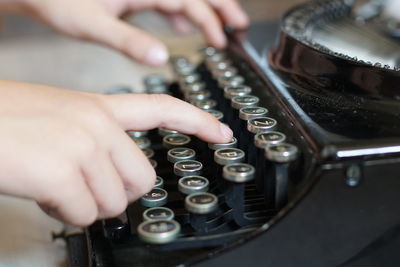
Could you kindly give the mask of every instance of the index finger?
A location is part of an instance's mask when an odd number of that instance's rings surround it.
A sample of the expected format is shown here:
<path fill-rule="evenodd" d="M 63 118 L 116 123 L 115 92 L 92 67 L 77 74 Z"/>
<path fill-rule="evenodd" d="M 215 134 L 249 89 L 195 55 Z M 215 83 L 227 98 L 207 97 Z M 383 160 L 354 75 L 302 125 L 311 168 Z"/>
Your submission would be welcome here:
<path fill-rule="evenodd" d="M 232 130 L 227 126 L 219 121 L 211 115 L 206 112 L 199 109 L 186 102 L 180 100 L 167 95 L 155 94 L 149 95 L 141 94 L 129 95 L 100 95 L 102 100 L 113 115 L 121 127 L 125 130 L 134 130 L 141 131 L 150 129 L 160 127 L 176 130 L 183 133 L 194 135 L 210 143 L 225 143 L 230 141 L 233 135 Z"/>

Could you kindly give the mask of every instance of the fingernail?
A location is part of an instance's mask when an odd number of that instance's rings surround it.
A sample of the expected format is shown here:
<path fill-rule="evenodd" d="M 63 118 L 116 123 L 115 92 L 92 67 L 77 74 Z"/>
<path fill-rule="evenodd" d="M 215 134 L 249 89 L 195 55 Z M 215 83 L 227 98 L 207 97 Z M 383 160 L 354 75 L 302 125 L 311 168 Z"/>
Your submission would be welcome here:
<path fill-rule="evenodd" d="M 220 125 L 220 129 L 223 136 L 228 140 L 232 139 L 233 135 L 233 133 L 231 129 L 225 124 L 221 123 Z"/>
<path fill-rule="evenodd" d="M 167 49 L 164 46 L 160 45 L 156 45 L 149 49 L 148 53 L 145 60 L 147 64 L 155 66 L 161 65 L 166 63 L 169 57 Z"/>

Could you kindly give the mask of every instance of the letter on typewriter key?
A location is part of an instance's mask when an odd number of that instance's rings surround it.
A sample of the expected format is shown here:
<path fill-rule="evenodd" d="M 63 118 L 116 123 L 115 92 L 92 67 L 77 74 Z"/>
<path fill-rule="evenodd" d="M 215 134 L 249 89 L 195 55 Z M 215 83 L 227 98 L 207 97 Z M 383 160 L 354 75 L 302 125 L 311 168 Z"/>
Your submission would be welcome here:
<path fill-rule="evenodd" d="M 139 225 L 137 231 L 140 238 L 144 241 L 148 243 L 155 244 L 163 244 L 168 243 L 176 239 L 180 232 L 180 224 L 173 220 L 159 220 L 155 221 L 145 221 Z"/>
<path fill-rule="evenodd" d="M 163 141 L 163 146 L 166 148 L 172 148 L 184 146 L 191 142 L 191 138 L 189 136 L 181 134 L 174 134 L 170 135 L 164 136 Z"/>
<path fill-rule="evenodd" d="M 164 207 L 154 207 L 152 208 L 146 209 L 143 213 L 143 220 L 147 221 L 164 220 L 173 220 L 174 218 L 174 213 L 171 209 Z"/>
<path fill-rule="evenodd" d="M 150 192 L 144 195 L 140 200 L 141 204 L 146 207 L 157 207 L 165 205 L 167 202 L 168 193 L 164 189 L 158 188 L 153 188 Z"/>
<path fill-rule="evenodd" d="M 200 175 L 202 171 L 203 166 L 201 162 L 193 160 L 183 160 L 185 161 L 180 161 L 175 163 L 174 166 L 174 173 L 177 175 L 182 177 L 187 176 L 193 176 Z"/>
<path fill-rule="evenodd" d="M 189 195 L 185 198 L 185 208 L 190 212 L 194 214 L 208 214 L 216 210 L 218 206 L 218 199 L 214 194 L 208 193 L 202 192 L 204 193 L 196 193 Z"/>
<path fill-rule="evenodd" d="M 247 127 L 248 131 L 255 134 L 269 131 L 273 131 L 276 127 L 277 126 L 277 122 L 275 119 L 268 117 L 260 117 L 258 118 L 250 119 L 248 122 Z"/>
<path fill-rule="evenodd" d="M 223 149 L 219 149 L 214 152 L 214 161 L 220 165 L 224 165 L 243 162 L 245 157 L 245 153 L 241 150 L 236 148 L 221 148 Z"/>
<path fill-rule="evenodd" d="M 192 149 L 183 147 L 179 147 L 171 149 L 167 152 L 167 160 L 172 163 L 175 163 L 184 160 L 194 160 L 196 156 L 196 152 Z"/>
<path fill-rule="evenodd" d="M 199 176 L 186 176 L 181 178 L 180 178 L 178 182 L 178 188 L 181 193 L 188 195 L 195 193 L 203 192 L 207 192 L 209 187 L 209 181 L 205 177 Z"/>
<path fill-rule="evenodd" d="M 268 110 L 266 108 L 260 107 L 244 107 L 239 110 L 239 116 L 241 120 L 247 121 L 251 119 L 262 117 L 264 117 L 268 114 Z"/>
<path fill-rule="evenodd" d="M 231 99 L 231 106 L 235 109 L 240 110 L 241 108 L 253 106 L 257 105 L 259 102 L 259 98 L 256 96 L 250 95 L 246 95 L 244 96 L 236 96 Z"/>

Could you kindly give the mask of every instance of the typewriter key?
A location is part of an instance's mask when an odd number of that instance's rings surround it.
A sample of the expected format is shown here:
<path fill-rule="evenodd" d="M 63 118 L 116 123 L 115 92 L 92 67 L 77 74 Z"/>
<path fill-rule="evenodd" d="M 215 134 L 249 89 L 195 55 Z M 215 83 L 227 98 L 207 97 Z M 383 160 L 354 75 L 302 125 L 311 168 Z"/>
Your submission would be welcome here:
<path fill-rule="evenodd" d="M 261 117 L 265 117 L 268 113 L 268 111 L 266 108 L 260 107 L 244 107 L 239 110 L 239 118 L 246 121 L 252 119 Z"/>
<path fill-rule="evenodd" d="M 163 177 L 162 179 L 159 175 L 158 177 L 157 175 L 155 183 L 153 187 L 156 188 L 163 188 L 164 186 L 164 182 Z"/>
<path fill-rule="evenodd" d="M 268 160 L 279 163 L 286 163 L 295 160 L 298 156 L 299 152 L 297 146 L 291 144 L 285 143 L 280 143 L 282 144 L 277 144 L 265 147 L 265 155 Z"/>
<path fill-rule="evenodd" d="M 176 68 L 182 68 L 192 64 L 190 62 L 186 57 L 180 56 L 173 56 L 175 57 L 171 57 L 170 61 L 171 61 L 172 66 Z"/>
<path fill-rule="evenodd" d="M 191 104 L 201 109 L 205 110 L 209 110 L 215 108 L 217 106 L 217 102 L 215 100 L 211 99 L 207 99 L 203 100 L 199 100 L 191 101 Z"/>
<path fill-rule="evenodd" d="M 212 67 L 212 71 L 217 70 L 221 71 L 226 70 L 227 70 L 232 66 L 232 62 L 229 60 L 226 59 L 218 62 L 217 62 L 210 67 Z"/>
<path fill-rule="evenodd" d="M 254 179 L 255 169 L 252 165 L 244 163 L 235 163 L 233 164 L 225 165 L 223 169 L 223 175 L 224 179 L 231 182 L 240 183 L 244 183 L 250 181 Z"/>
<path fill-rule="evenodd" d="M 153 157 L 155 153 L 153 149 L 147 148 L 146 149 L 142 149 L 142 151 L 146 157 L 150 159 L 151 158 Z"/>
<path fill-rule="evenodd" d="M 174 69 L 175 73 L 180 77 L 191 75 L 195 73 L 196 72 L 196 68 L 190 64 L 182 67 L 178 67 Z"/>
<path fill-rule="evenodd" d="M 156 169 L 158 165 L 157 161 L 153 160 L 154 159 L 149 159 L 151 166 L 155 169 Z"/>
<path fill-rule="evenodd" d="M 207 47 L 200 50 L 200 51 L 204 56 L 209 57 L 213 56 L 214 55 L 219 52 L 216 48 L 212 47 Z"/>
<path fill-rule="evenodd" d="M 178 188 L 180 192 L 187 195 L 195 193 L 204 192 L 208 191 L 209 183 L 208 179 L 205 178 L 201 176 L 186 176 L 181 178 L 180 178 L 178 182 Z"/>
<path fill-rule="evenodd" d="M 258 118 L 250 119 L 247 124 L 247 128 L 250 132 L 255 134 L 268 131 L 272 131 L 276 128 L 277 124 L 277 122 L 275 119 L 268 117 L 260 117 Z"/>
<path fill-rule="evenodd" d="M 190 102 L 192 101 L 203 100 L 209 99 L 211 96 L 211 92 L 207 90 L 198 90 L 200 91 L 186 92 L 185 95 L 185 99 Z"/>
<path fill-rule="evenodd" d="M 234 67 L 229 67 L 225 69 L 217 69 L 214 67 L 219 65 L 215 65 L 211 67 L 214 68 L 211 70 L 213 77 L 215 77 L 217 80 L 220 76 L 221 77 L 229 79 L 237 75 L 237 69 Z M 220 64 L 221 64 L 221 62 L 217 63 Z"/>
<path fill-rule="evenodd" d="M 138 236 L 144 241 L 153 244 L 163 244 L 171 242 L 177 238 L 180 232 L 180 224 L 173 220 L 158 220 L 154 221 L 147 221 L 143 222 L 139 225 L 137 230 Z"/>
<path fill-rule="evenodd" d="M 257 148 L 264 149 L 268 146 L 271 145 L 273 145 L 281 143 L 285 141 L 286 137 L 283 133 L 275 131 L 269 131 L 271 132 L 267 132 L 256 134 L 254 141 Z"/>
<path fill-rule="evenodd" d="M 206 66 L 210 69 L 215 64 L 221 61 L 226 59 L 225 53 L 219 52 L 211 56 L 206 58 L 205 61 Z"/>
<path fill-rule="evenodd" d="M 164 220 L 173 220 L 174 218 L 174 213 L 171 209 L 164 207 L 154 207 L 152 208 L 146 209 L 143 213 L 143 220 L 147 221 Z"/>
<path fill-rule="evenodd" d="M 185 198 L 185 208 L 190 212 L 196 214 L 208 214 L 216 210 L 218 206 L 218 199 L 214 194 L 208 193 L 202 192 L 204 193 L 196 193 L 189 195 Z"/>
<path fill-rule="evenodd" d="M 224 165 L 243 162 L 245 157 L 245 153 L 241 150 L 236 148 L 223 148 L 216 150 L 214 153 L 214 161 L 220 165 Z"/>
<path fill-rule="evenodd" d="M 194 160 L 196 156 L 196 152 L 192 149 L 183 147 L 179 147 L 171 149 L 167 152 L 167 160 L 172 163 L 175 163 L 184 160 Z"/>
<path fill-rule="evenodd" d="M 223 148 L 236 148 L 237 144 L 237 139 L 234 137 L 232 137 L 232 140 L 230 142 L 222 144 L 216 144 L 208 143 L 208 147 L 212 150 L 215 150 L 213 151 Z"/>
<path fill-rule="evenodd" d="M 141 197 L 140 201 L 143 206 L 148 207 L 157 207 L 165 205 L 167 202 L 168 193 L 164 189 L 158 188 L 154 188 L 148 193 L 147 193 Z"/>
<path fill-rule="evenodd" d="M 143 137 L 147 135 L 148 133 L 148 131 L 127 131 L 127 133 L 130 137 L 134 139 Z"/>
<path fill-rule="evenodd" d="M 251 95 L 247 95 L 243 96 L 236 96 L 231 99 L 231 107 L 238 110 L 245 107 L 254 106 L 258 104 L 259 102 L 259 98 L 255 96 Z"/>
<path fill-rule="evenodd" d="M 190 144 L 191 139 L 189 136 L 181 134 L 169 134 L 171 135 L 164 136 L 163 139 L 163 146 L 166 148 L 173 148 L 183 146 L 188 144 L 189 142 Z"/>
<path fill-rule="evenodd" d="M 198 161 L 192 160 L 183 160 L 185 161 L 180 161 L 175 163 L 174 166 L 174 173 L 177 175 L 182 177 L 187 176 L 193 176 L 200 175 L 203 167 L 202 163 Z"/>
<path fill-rule="evenodd" d="M 149 139 L 145 137 L 142 137 L 138 138 L 134 138 L 133 140 L 140 149 L 145 149 L 150 147 L 151 143 L 150 139 Z"/>
<path fill-rule="evenodd" d="M 205 110 L 212 115 L 217 119 L 220 121 L 222 121 L 223 117 L 224 117 L 223 113 L 217 110 Z"/>
<path fill-rule="evenodd" d="M 192 73 L 194 74 L 191 74 L 179 77 L 179 82 L 181 85 L 192 84 L 200 81 L 201 79 L 200 75 L 196 73 Z"/>
<path fill-rule="evenodd" d="M 239 86 L 243 85 L 245 81 L 243 77 L 239 75 L 235 75 L 235 76 L 227 78 L 228 77 L 218 77 L 218 83 L 219 87 L 224 88 L 228 86 L 236 87 Z"/>
<path fill-rule="evenodd" d="M 185 92 L 195 92 L 200 91 L 205 89 L 205 83 L 203 82 L 194 82 L 196 83 L 182 85 L 182 91 Z"/>
<path fill-rule="evenodd" d="M 161 86 L 165 86 L 167 82 L 166 83 L 166 79 L 163 75 L 157 74 L 146 75 L 143 81 L 144 85 L 145 85 L 146 89 L 148 89 Z"/>
<path fill-rule="evenodd" d="M 164 128 L 158 128 L 158 134 L 163 137 L 168 136 L 166 135 L 179 134 L 179 132 L 177 131 Z"/>
<path fill-rule="evenodd" d="M 166 85 L 162 85 L 153 87 L 147 89 L 147 93 L 150 94 L 167 94 L 169 93 L 168 88 Z"/>
<path fill-rule="evenodd" d="M 228 99 L 231 99 L 236 96 L 242 96 L 250 94 L 252 91 L 252 89 L 250 87 L 243 85 L 239 86 L 229 86 L 224 88 L 224 97 Z"/>

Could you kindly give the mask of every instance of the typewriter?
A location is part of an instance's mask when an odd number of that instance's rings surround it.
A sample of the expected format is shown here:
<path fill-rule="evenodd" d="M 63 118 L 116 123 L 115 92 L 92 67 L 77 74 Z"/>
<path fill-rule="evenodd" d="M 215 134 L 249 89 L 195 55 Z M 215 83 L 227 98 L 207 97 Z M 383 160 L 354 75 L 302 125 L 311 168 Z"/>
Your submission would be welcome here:
<path fill-rule="evenodd" d="M 279 23 L 267 22 L 254 25 L 246 32 L 227 32 L 230 46 L 222 52 L 211 47 L 200 50 L 203 60 L 198 66 L 183 57 L 174 57 L 170 62 L 176 78 L 171 84 L 157 74 L 144 79 L 148 93 L 166 93 L 185 100 L 215 116 L 233 129 L 235 138 L 228 144 L 208 144 L 192 136 L 188 136 L 169 129 L 157 129 L 146 132 L 127 132 L 152 162 L 158 176 L 153 190 L 134 203 L 119 217 L 98 222 L 86 229 L 84 236 L 69 235 L 71 265 L 76 266 L 312 266 L 399 266 L 400 194 L 400 64 L 400 23 L 382 14 L 385 1 L 330 0 L 309 2 L 289 10 Z"/>

